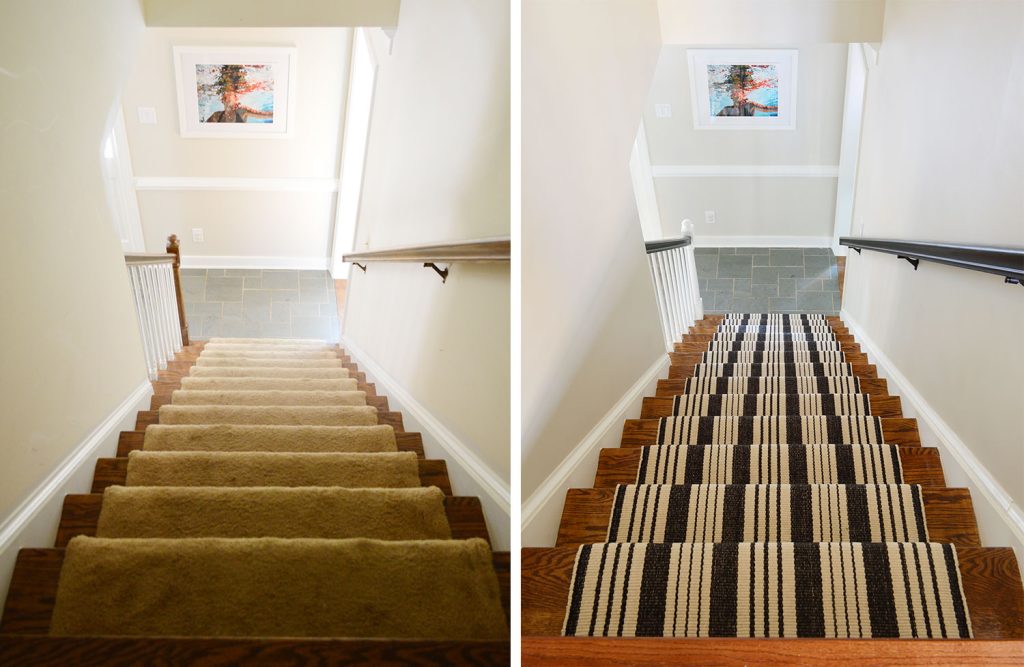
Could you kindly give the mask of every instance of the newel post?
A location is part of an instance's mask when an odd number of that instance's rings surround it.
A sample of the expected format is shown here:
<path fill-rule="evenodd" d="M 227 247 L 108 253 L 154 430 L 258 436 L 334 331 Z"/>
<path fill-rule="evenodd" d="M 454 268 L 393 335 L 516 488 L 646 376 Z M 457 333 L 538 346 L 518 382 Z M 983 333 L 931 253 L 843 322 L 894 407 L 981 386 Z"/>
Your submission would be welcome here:
<path fill-rule="evenodd" d="M 180 274 L 180 244 L 177 236 L 172 234 L 168 239 L 166 253 L 174 255 L 173 269 L 174 283 L 178 314 L 182 341 L 182 345 L 186 346 L 190 345 L 188 333 L 188 327 L 183 297 Z"/>

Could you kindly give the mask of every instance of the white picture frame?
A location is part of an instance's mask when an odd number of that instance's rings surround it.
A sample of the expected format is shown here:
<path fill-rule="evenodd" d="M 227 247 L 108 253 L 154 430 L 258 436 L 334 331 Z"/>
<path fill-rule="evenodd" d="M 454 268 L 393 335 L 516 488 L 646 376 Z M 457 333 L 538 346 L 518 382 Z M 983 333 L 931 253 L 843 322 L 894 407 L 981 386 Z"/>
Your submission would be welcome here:
<path fill-rule="evenodd" d="M 796 120 L 798 49 L 688 49 L 688 56 L 694 129 L 702 130 L 796 130 Z M 728 76 L 728 70 L 736 71 L 735 67 L 745 67 L 742 73 L 752 72 L 751 79 L 756 90 L 724 83 Z M 773 115 L 771 109 L 772 98 L 776 108 Z M 752 112 L 757 115 L 744 115 Z"/>
<path fill-rule="evenodd" d="M 286 138 L 292 134 L 294 126 L 297 50 L 293 47 L 222 47 L 174 46 L 173 53 L 175 67 L 180 133 L 183 138 Z M 220 77 L 224 66 L 239 68 L 229 72 L 247 85 L 240 95 L 232 91 L 225 92 Z M 224 99 L 232 99 L 231 121 L 227 121 Z"/>

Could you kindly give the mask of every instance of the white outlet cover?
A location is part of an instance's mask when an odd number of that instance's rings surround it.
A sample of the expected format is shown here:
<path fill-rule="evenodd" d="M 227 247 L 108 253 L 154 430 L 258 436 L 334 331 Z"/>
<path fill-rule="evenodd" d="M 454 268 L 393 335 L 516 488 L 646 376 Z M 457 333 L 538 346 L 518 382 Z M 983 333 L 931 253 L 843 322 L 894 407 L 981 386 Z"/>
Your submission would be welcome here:
<path fill-rule="evenodd" d="M 204 232 L 202 228 L 192 228 L 192 238 L 193 242 L 204 242 Z"/>
<path fill-rule="evenodd" d="M 712 210 L 713 211 L 705 211 L 705 222 L 708 224 L 716 224 L 716 212 Z"/>
<path fill-rule="evenodd" d="M 654 104 L 655 116 L 658 118 L 670 118 L 672 115 L 672 109 L 671 104 L 662 103 L 662 104 Z"/>
<path fill-rule="evenodd" d="M 155 108 L 151 107 L 138 107 L 137 109 L 139 124 L 156 124 L 157 120 Z"/>

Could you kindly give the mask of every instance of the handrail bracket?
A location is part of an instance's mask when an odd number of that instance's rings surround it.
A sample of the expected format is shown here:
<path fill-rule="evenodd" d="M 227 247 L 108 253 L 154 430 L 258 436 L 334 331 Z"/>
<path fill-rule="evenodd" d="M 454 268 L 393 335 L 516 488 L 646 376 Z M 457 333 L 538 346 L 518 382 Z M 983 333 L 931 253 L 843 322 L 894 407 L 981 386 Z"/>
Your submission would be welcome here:
<path fill-rule="evenodd" d="M 367 268 L 366 265 L 355 262 L 354 261 L 353 265 L 359 268 L 365 273 Z"/>
<path fill-rule="evenodd" d="M 431 268 L 440 276 L 442 280 L 442 284 L 445 284 L 447 278 L 449 274 L 449 267 L 444 268 L 443 270 L 438 267 L 436 263 L 431 262 L 427 262 L 422 265 L 426 268 Z"/>
<path fill-rule="evenodd" d="M 897 255 L 897 258 L 905 260 L 912 265 L 915 271 L 919 269 L 918 268 L 920 261 L 919 259 L 913 258 L 907 256 L 901 255 Z"/>

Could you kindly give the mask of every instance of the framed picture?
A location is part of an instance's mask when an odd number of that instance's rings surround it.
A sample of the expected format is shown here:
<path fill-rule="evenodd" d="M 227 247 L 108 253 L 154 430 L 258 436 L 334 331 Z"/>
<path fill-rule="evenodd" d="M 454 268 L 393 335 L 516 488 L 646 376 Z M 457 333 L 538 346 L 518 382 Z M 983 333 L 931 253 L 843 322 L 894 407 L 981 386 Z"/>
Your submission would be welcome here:
<path fill-rule="evenodd" d="M 181 137 L 190 138 L 278 138 L 288 136 L 293 129 L 291 119 L 294 107 L 296 49 L 287 47 L 204 47 L 180 46 L 173 49 L 174 54 Z"/>
<path fill-rule="evenodd" d="M 797 49 L 772 50 L 736 49 L 688 49 L 694 123 L 695 129 L 795 129 L 796 101 Z"/>

